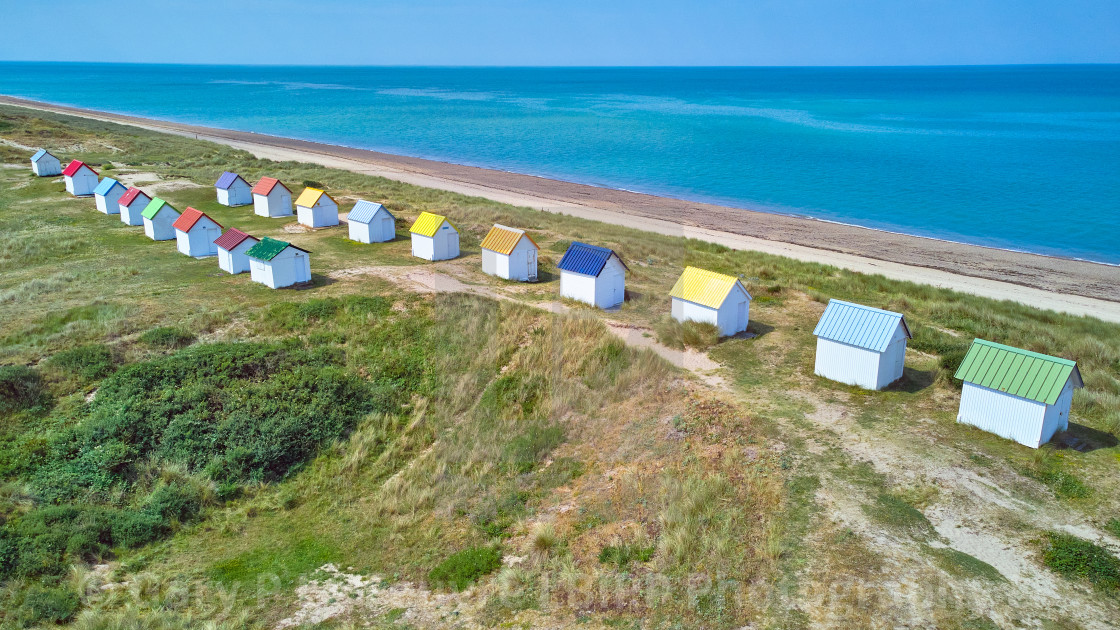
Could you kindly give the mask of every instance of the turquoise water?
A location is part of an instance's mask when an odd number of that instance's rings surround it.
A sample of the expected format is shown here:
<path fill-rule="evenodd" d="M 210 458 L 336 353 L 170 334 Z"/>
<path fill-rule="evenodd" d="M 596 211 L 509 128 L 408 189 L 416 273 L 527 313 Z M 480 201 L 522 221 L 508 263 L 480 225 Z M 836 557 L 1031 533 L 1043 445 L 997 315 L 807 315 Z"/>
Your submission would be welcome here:
<path fill-rule="evenodd" d="M 0 63 L 0 93 L 142 116 L 319 141 L 722 204 L 799 215 L 939 238 L 1120 264 L 1120 66 L 1075 66 L 920 68 L 521 69 L 245 67 Z"/>

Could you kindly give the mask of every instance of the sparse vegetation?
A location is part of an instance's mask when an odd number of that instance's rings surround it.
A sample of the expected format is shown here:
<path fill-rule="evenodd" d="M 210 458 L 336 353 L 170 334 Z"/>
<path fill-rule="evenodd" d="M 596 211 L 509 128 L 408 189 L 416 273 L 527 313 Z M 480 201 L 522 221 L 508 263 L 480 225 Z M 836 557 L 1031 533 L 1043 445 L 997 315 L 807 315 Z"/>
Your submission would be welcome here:
<path fill-rule="evenodd" d="M 1042 540 L 1042 561 L 1050 569 L 1068 578 L 1084 581 L 1103 591 L 1115 591 L 1120 589 L 1120 560 L 1113 553 L 1094 543 L 1066 533 L 1047 532 Z"/>

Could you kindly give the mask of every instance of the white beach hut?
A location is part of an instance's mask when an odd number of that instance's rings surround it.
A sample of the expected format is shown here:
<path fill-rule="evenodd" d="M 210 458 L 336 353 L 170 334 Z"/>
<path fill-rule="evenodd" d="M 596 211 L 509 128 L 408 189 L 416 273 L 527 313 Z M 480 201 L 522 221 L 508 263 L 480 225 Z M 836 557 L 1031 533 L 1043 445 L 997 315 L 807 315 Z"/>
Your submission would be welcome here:
<path fill-rule="evenodd" d="M 131 187 L 123 194 L 118 203 L 121 221 L 130 226 L 138 226 L 143 225 L 143 218 L 142 213 L 152 198 L 137 187 Z"/>
<path fill-rule="evenodd" d="M 980 339 L 975 339 L 955 375 L 963 384 L 957 420 L 1033 448 L 1037 448 L 1051 439 L 1055 433 L 1068 428 L 1073 390 L 1085 386 L 1075 361 L 1028 351 Z"/>
<path fill-rule="evenodd" d="M 830 300 L 813 333 L 817 338 L 815 373 L 828 379 L 872 390 L 880 390 L 903 376 L 907 339 L 913 338 L 902 314 L 837 300 Z"/>
<path fill-rule="evenodd" d="M 215 185 L 218 203 L 226 206 L 233 207 L 247 205 L 254 203 L 251 186 L 240 175 L 227 171 L 220 176 Z"/>
<path fill-rule="evenodd" d="M 296 202 L 297 221 L 301 224 L 313 228 L 330 227 L 339 225 L 338 208 L 337 203 L 327 194 L 323 190 L 307 187 L 301 194 Z"/>
<path fill-rule="evenodd" d="M 219 268 L 231 274 L 239 274 L 250 270 L 250 260 L 247 254 L 248 250 L 257 244 L 259 240 L 240 230 L 231 228 L 214 242 L 217 249 Z"/>
<path fill-rule="evenodd" d="M 254 209 L 255 214 L 265 217 L 284 217 L 293 215 L 291 191 L 281 182 L 277 179 L 269 177 L 262 177 L 252 190 Z"/>
<path fill-rule="evenodd" d="M 262 283 L 274 289 L 280 288 L 303 282 L 309 282 L 311 278 L 309 259 L 309 252 L 283 241 L 265 237 L 246 252 L 250 262 L 251 281 Z"/>
<path fill-rule="evenodd" d="M 59 176 L 62 172 L 61 164 L 58 158 L 54 156 L 44 149 L 39 149 L 31 158 L 32 169 L 34 174 L 41 177 Z"/>
<path fill-rule="evenodd" d="M 215 242 L 222 234 L 222 226 L 202 212 L 192 207 L 188 207 L 175 221 L 172 226 L 175 230 L 178 250 L 183 254 L 193 257 L 200 257 L 215 256 L 218 252 Z"/>
<path fill-rule="evenodd" d="M 157 241 L 171 240 L 176 238 L 176 231 L 173 225 L 180 215 L 170 204 L 156 196 L 147 204 L 142 213 L 144 228 L 146 236 Z"/>
<path fill-rule="evenodd" d="M 347 216 L 349 238 L 354 241 L 365 243 L 385 242 L 392 241 L 395 237 L 395 217 L 381 204 L 363 200 L 359 200 Z"/>
<path fill-rule="evenodd" d="M 693 267 L 686 267 L 684 271 L 670 292 L 672 318 L 682 322 L 688 321 L 705 322 L 715 325 L 723 336 L 732 336 L 747 329 L 749 322 L 749 308 L 752 297 L 738 278 Z"/>
<path fill-rule="evenodd" d="M 103 213 L 108 214 L 118 214 L 120 210 L 119 202 L 122 196 L 127 192 L 127 188 L 114 179 L 106 177 L 98 185 L 94 191 L 95 203 L 98 210 Z"/>
<path fill-rule="evenodd" d="M 64 178 L 66 190 L 74 196 L 87 196 L 92 195 L 99 182 L 99 177 L 96 171 L 78 160 L 72 160 L 62 172 Z"/>
<path fill-rule="evenodd" d="M 625 272 L 629 269 L 618 255 L 610 249 L 577 242 L 573 242 L 568 248 L 557 266 L 560 271 L 560 295 L 601 308 L 610 308 L 621 304 L 625 298 Z"/>
<path fill-rule="evenodd" d="M 539 247 L 523 230 L 495 224 L 488 233 L 481 243 L 482 269 L 484 273 L 507 279 L 525 282 L 537 280 L 537 264 Z"/>
<path fill-rule="evenodd" d="M 460 252 L 459 245 L 459 234 L 456 228 L 443 216 L 427 212 L 422 212 L 410 228 L 412 255 L 430 261 L 436 261 L 457 258 Z"/>

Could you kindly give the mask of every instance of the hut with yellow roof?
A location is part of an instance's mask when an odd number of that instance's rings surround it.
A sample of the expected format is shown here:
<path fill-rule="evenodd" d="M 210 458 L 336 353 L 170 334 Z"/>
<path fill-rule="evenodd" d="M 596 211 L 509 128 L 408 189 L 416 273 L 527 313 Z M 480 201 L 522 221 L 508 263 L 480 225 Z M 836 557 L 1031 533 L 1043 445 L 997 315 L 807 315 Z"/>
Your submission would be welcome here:
<path fill-rule="evenodd" d="M 749 323 L 749 308 L 752 297 L 738 278 L 693 267 L 686 267 L 684 271 L 670 292 L 672 300 L 671 313 L 673 318 L 681 322 L 690 321 L 710 323 L 718 327 L 722 336 L 730 336 L 746 330 Z"/>
<path fill-rule="evenodd" d="M 524 230 L 495 224 L 488 233 L 481 243 L 482 263 L 483 272 L 506 279 L 526 282 L 537 281 L 537 263 L 539 247 Z"/>
<path fill-rule="evenodd" d="M 459 234 L 454 225 L 443 216 L 427 212 L 422 212 L 410 228 L 412 253 L 416 257 L 431 261 L 435 261 L 451 259 L 458 257 L 460 252 L 459 243 Z"/>
<path fill-rule="evenodd" d="M 296 202 L 297 221 L 301 224 L 311 228 L 330 227 L 339 225 L 339 216 L 337 203 L 326 193 L 320 189 L 308 187 L 301 194 Z"/>

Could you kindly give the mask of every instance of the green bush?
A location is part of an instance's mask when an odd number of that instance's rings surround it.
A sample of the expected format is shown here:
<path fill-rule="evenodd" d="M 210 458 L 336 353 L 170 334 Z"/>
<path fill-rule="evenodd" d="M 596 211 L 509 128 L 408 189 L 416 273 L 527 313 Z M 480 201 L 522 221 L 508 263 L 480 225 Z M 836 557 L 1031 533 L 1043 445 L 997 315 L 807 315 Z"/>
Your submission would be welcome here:
<path fill-rule="evenodd" d="M 200 513 L 202 506 L 202 496 L 200 490 L 181 483 L 169 483 L 159 487 L 149 496 L 145 508 L 145 512 L 157 516 L 164 521 L 173 521 L 184 523 L 192 521 Z"/>
<path fill-rule="evenodd" d="M 479 578 L 494 571 L 501 566 L 501 552 L 495 547 L 472 547 L 458 552 L 447 558 L 429 572 L 428 579 L 434 585 L 450 588 L 457 591 L 461 591 L 475 582 Z"/>
<path fill-rule="evenodd" d="M 70 375 L 76 375 L 82 380 L 87 382 L 99 380 L 111 374 L 115 368 L 115 362 L 112 350 L 104 344 L 91 344 L 64 351 L 54 355 L 46 363 L 49 368 Z"/>
<path fill-rule="evenodd" d="M 139 341 L 148 346 L 156 349 L 171 350 L 184 348 L 189 345 L 195 340 L 195 336 L 190 332 L 174 327 L 159 327 L 147 331 L 139 336 Z"/>
<path fill-rule="evenodd" d="M 41 377 L 38 372 L 28 366 L 0 366 L 0 413 L 9 413 L 33 408 L 42 403 L 44 399 L 44 394 Z"/>
<path fill-rule="evenodd" d="M 1049 532 L 1044 536 L 1042 559 L 1044 564 L 1052 570 L 1070 579 L 1084 580 L 1100 589 L 1110 591 L 1120 589 L 1120 559 L 1104 548 L 1089 541 L 1065 533 Z"/>
<path fill-rule="evenodd" d="M 599 561 L 604 564 L 616 565 L 620 570 L 627 570 L 631 562 L 647 562 L 652 559 L 656 548 L 652 545 L 646 546 L 634 543 L 624 543 L 617 545 L 607 545 L 602 548 L 598 557 Z"/>
<path fill-rule="evenodd" d="M 25 626 L 37 625 L 44 623 L 61 623 L 69 621 L 75 616 L 81 604 L 78 594 L 66 587 L 55 587 L 33 586 L 25 592 L 23 604 L 19 610 L 18 617 L 21 624 Z"/>

